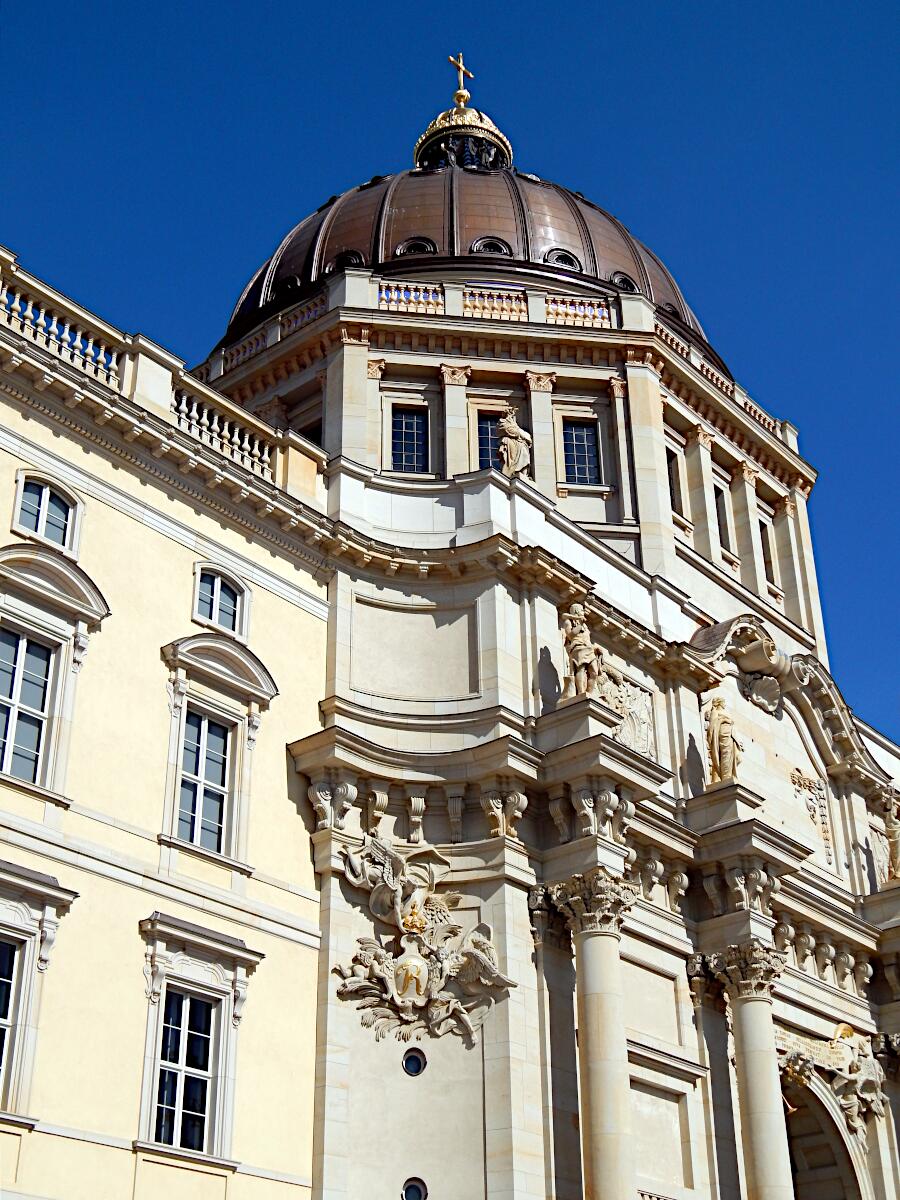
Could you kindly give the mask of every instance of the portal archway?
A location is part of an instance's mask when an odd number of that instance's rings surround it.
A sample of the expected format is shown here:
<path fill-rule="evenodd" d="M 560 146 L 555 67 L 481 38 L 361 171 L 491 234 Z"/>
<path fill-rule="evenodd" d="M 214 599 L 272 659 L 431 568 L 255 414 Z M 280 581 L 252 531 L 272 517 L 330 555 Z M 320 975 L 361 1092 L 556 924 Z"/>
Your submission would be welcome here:
<path fill-rule="evenodd" d="M 875 1200 L 865 1166 L 863 1149 L 855 1139 L 851 1143 L 839 1106 L 825 1085 L 815 1077 L 809 1087 L 785 1087 L 785 1097 L 790 1108 L 786 1116 L 792 1172 L 796 1200 Z"/>

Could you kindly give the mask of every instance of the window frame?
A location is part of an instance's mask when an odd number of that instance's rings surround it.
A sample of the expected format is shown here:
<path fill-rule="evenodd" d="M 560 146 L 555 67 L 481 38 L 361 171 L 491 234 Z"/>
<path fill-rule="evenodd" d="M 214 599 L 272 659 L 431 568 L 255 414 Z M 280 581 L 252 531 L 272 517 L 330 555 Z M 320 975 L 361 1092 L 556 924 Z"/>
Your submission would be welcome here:
<path fill-rule="evenodd" d="M 181 726 L 181 742 L 178 762 L 177 807 L 174 816 L 174 836 L 181 843 L 213 854 L 227 857 L 234 840 L 232 818 L 236 808 L 235 793 L 237 759 L 236 750 L 240 743 L 240 719 L 235 720 L 232 714 L 191 697 L 186 701 Z M 225 786 L 209 784 L 205 777 L 206 756 L 208 749 L 208 726 L 210 721 L 226 729 L 225 772 Z M 203 800 L 207 785 L 213 791 L 223 794 L 223 817 L 221 827 L 221 845 L 215 849 L 205 845 L 201 840 L 203 829 Z M 185 743 L 190 715 L 199 716 L 201 723 L 200 740 L 198 744 L 198 772 L 193 775 L 186 771 L 184 764 Z M 196 788 L 196 803 L 193 815 L 195 836 L 184 838 L 181 833 L 181 791 L 186 780 Z"/>
<path fill-rule="evenodd" d="M 44 787 L 48 778 L 52 778 L 56 737 L 59 724 L 57 711 L 60 688 L 59 684 L 61 651 L 63 644 L 58 637 L 42 632 L 38 633 L 0 616 L 0 635 L 8 634 L 19 639 L 13 667 L 12 695 L 8 698 L 0 695 L 0 710 L 8 708 L 11 715 L 12 735 L 7 730 L 7 735 L 0 745 L 0 776 L 32 786 Z M 21 694 L 24 671 L 24 656 L 21 649 L 32 643 L 47 650 L 49 655 L 43 712 L 21 703 Z M 14 774 L 10 768 L 15 754 L 15 735 L 23 710 L 25 714 L 41 722 L 41 733 L 34 780 Z"/>
<path fill-rule="evenodd" d="M 193 571 L 192 622 L 243 642 L 247 641 L 249 634 L 249 622 L 252 593 L 245 583 L 237 576 L 215 563 L 208 561 L 199 561 L 194 563 Z M 215 600 L 220 596 L 221 586 L 223 582 L 237 592 L 237 601 L 236 622 L 234 631 L 220 624 L 215 618 L 216 606 Z M 204 574 L 212 574 L 215 578 L 213 617 L 208 619 L 200 612 L 200 597 L 202 578 Z"/>
<path fill-rule="evenodd" d="M 148 1002 L 138 1139 L 132 1144 L 135 1149 L 202 1159 L 222 1159 L 231 1153 L 238 1032 L 243 1015 L 249 979 L 265 955 L 248 948 L 242 940 L 156 911 L 138 924 L 145 944 L 145 996 Z M 166 995 L 170 989 L 209 1002 L 214 1006 L 210 1062 L 206 1133 L 204 1151 L 196 1151 L 176 1144 L 155 1141 L 159 1077 L 164 1065 L 161 1057 Z"/>
<path fill-rule="evenodd" d="M 10 1004 L 11 1017 L 7 1024 L 8 1032 L 0 1072 L 0 1110 L 25 1115 L 28 1109 L 38 1037 L 44 976 L 49 967 L 60 921 L 78 896 L 77 892 L 61 887 L 56 878 L 10 862 L 0 861 L 0 939 L 16 945 L 16 964 Z"/>
<path fill-rule="evenodd" d="M 600 433 L 597 420 L 591 416 L 579 417 L 564 415 L 561 422 L 563 459 L 562 457 L 562 468 L 563 482 L 567 488 L 598 488 L 603 486 L 604 467 L 600 441 Z M 566 437 L 567 429 L 573 432 L 577 429 L 588 430 L 593 439 L 593 445 L 596 463 L 597 479 L 569 478 L 569 465 L 566 449 Z M 577 471 L 577 462 L 573 468 Z"/>
<path fill-rule="evenodd" d="M 553 394 L 552 406 L 557 487 L 557 495 L 563 499 L 570 495 L 596 496 L 608 501 L 617 491 L 618 466 L 612 424 L 612 407 L 604 393 L 582 399 Z M 594 428 L 598 456 L 599 484 L 570 483 L 566 478 L 565 445 L 564 427 L 569 422 L 591 424 Z"/>
<path fill-rule="evenodd" d="M 11 528 L 13 533 L 50 548 L 77 562 L 83 520 L 84 502 L 68 487 L 46 473 L 26 468 L 17 469 Z M 43 532 L 31 530 L 21 522 L 20 515 L 25 488 L 28 483 L 35 483 L 45 489 L 40 508 L 46 515 L 46 503 L 44 499 L 49 491 L 56 492 L 70 507 L 65 544 L 61 544 L 48 537 Z"/>
<path fill-rule="evenodd" d="M 221 1011 L 221 997 L 208 995 L 195 988 L 188 988 L 177 982 L 166 981 L 159 1002 L 161 1010 L 158 1025 L 158 1037 L 152 1122 L 154 1143 L 175 1150 L 186 1150 L 208 1155 L 216 1123 L 216 1094 L 218 1085 Z M 201 1148 L 186 1146 L 177 1140 L 184 1117 L 184 1093 L 185 1081 L 188 1076 L 205 1080 L 207 1085 L 203 1144 Z M 187 1050 L 190 1006 L 196 1001 L 207 1004 L 211 1007 L 208 1069 L 204 1071 L 187 1066 Z M 176 1074 L 176 1092 L 173 1123 L 173 1141 L 167 1142 L 157 1138 L 160 1105 L 159 1090 L 163 1070 Z M 183 1002 L 179 1030 L 179 1053 L 177 1062 L 163 1058 L 163 1045 L 167 1028 L 166 1011 L 170 995 L 179 995 L 187 1004 L 187 1013 Z"/>
<path fill-rule="evenodd" d="M 406 387 L 395 380 L 386 388 L 381 384 L 382 434 L 382 473 L 398 480 L 432 480 L 440 478 L 444 465 L 443 397 L 437 386 L 413 383 Z M 393 455 L 393 414 L 395 409 L 423 409 L 425 413 L 425 424 L 427 432 L 427 470 L 423 472 L 395 470 Z"/>
<path fill-rule="evenodd" d="M 740 564 L 740 557 L 736 550 L 737 541 L 730 479 L 723 468 L 715 460 L 712 464 L 712 514 L 715 524 L 715 535 L 721 559 L 727 566 L 736 571 Z M 721 524 L 723 517 L 729 545 L 723 544 L 721 534 Z M 718 497 L 721 493 L 723 501 L 723 512 L 721 516 L 719 512 Z"/>

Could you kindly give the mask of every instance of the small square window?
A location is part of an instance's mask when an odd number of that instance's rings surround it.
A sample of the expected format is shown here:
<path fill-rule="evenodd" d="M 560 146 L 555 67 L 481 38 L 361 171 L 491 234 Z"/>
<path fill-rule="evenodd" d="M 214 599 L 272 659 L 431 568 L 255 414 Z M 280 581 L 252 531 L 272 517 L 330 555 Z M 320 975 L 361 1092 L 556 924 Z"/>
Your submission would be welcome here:
<path fill-rule="evenodd" d="M 429 469 L 428 460 L 428 413 L 426 408 L 407 409 L 394 406 L 392 410 L 392 470 L 400 472 L 426 473 Z"/>
<path fill-rule="evenodd" d="M 563 442 L 566 482 L 571 484 L 592 485 L 600 485 L 599 453 L 596 421 L 563 420 Z"/>
<path fill-rule="evenodd" d="M 499 452 L 499 435 L 498 428 L 501 414 L 490 412 L 478 412 L 478 435 L 479 469 L 485 469 L 491 467 L 497 470 L 501 470 L 501 462 Z"/>

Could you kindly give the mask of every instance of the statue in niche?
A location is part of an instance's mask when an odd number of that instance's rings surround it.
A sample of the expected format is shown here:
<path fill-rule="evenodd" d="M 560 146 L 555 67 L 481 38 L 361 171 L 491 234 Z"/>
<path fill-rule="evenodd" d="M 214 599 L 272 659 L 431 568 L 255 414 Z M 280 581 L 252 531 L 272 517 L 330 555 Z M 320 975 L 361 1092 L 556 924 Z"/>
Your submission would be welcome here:
<path fill-rule="evenodd" d="M 564 646 L 569 662 L 569 673 L 563 693 L 563 698 L 568 698 L 573 694 L 579 696 L 593 693 L 600 675 L 602 658 L 602 649 L 593 641 L 585 615 L 584 605 L 574 602 L 567 613 L 563 614 L 562 623 Z"/>
<path fill-rule="evenodd" d="M 502 473 L 510 478 L 526 474 L 530 465 L 532 439 L 530 434 L 519 426 L 515 410 L 512 406 L 508 406 L 497 425 L 499 441 L 498 451 L 502 466 Z"/>
<path fill-rule="evenodd" d="M 900 880 L 900 821 L 892 807 L 886 811 L 884 819 L 884 826 L 888 847 L 888 863 L 887 880 Z"/>
<path fill-rule="evenodd" d="M 738 767 L 743 753 L 743 746 L 734 729 L 734 719 L 726 710 L 724 698 L 717 696 L 710 701 L 706 716 L 706 731 L 710 768 L 710 782 L 715 783 L 736 780 Z"/>

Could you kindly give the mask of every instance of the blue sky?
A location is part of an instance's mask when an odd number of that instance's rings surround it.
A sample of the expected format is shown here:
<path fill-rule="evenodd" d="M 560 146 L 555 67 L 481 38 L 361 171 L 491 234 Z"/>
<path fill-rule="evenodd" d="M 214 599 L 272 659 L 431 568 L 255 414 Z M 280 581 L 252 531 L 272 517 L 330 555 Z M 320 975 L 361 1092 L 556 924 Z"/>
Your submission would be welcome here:
<path fill-rule="evenodd" d="M 507 4 L 502 5 L 166 3 L 152 5 L 87 3 L 52 23 L 41 7 L 5 3 L 0 10 L 0 37 L 7 66 L 0 239 L 31 270 L 121 328 L 145 333 L 193 364 L 219 339 L 241 286 L 291 225 L 338 191 L 409 164 L 415 137 L 451 96 L 455 78 L 445 59 L 461 48 L 476 74 L 471 93 L 513 141 L 518 166 L 572 187 L 613 212 L 666 261 L 732 372 L 764 407 L 801 427 L 801 451 L 821 472 L 810 507 L 834 675 L 856 713 L 898 738 L 898 425 L 897 421 L 898 71 L 900 29 L 894 4 L 780 3 Z"/>

